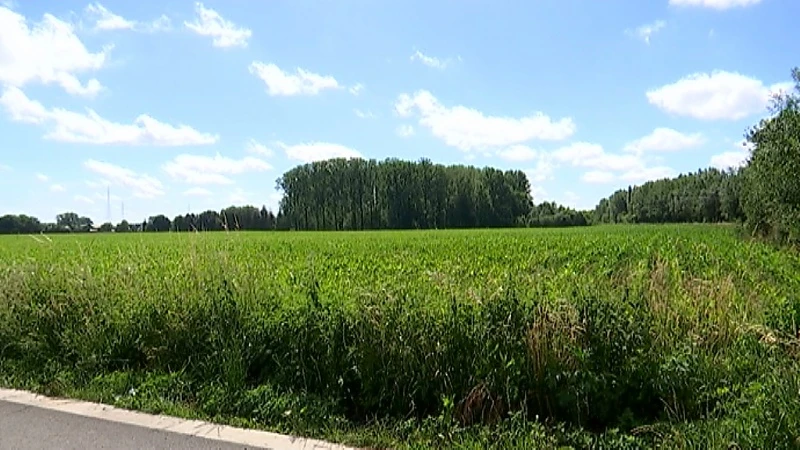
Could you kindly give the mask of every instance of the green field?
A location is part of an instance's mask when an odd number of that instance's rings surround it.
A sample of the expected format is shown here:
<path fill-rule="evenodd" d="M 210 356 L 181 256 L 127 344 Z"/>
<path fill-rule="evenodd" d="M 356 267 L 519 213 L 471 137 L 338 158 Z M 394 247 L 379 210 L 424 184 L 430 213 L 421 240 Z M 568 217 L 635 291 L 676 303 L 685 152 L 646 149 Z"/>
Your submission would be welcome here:
<path fill-rule="evenodd" d="M 800 308 L 800 258 L 796 253 L 741 239 L 733 226 L 650 226 L 640 225 L 551 230 L 396 231 L 339 233 L 266 232 L 70 235 L 0 237 L 0 384 L 98 400 L 124 406 L 326 438 L 353 444 L 395 447 L 556 447 L 560 445 L 632 448 L 649 446 L 723 448 L 734 442 L 743 448 L 782 448 L 795 446 L 800 435 L 800 365 L 797 361 Z"/>

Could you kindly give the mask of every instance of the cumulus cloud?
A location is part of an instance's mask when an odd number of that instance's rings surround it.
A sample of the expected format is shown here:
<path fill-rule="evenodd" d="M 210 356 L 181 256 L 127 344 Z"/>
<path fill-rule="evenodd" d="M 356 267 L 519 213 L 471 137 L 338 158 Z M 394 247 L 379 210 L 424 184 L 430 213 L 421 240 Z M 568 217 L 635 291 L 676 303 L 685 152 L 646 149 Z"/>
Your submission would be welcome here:
<path fill-rule="evenodd" d="M 584 182 L 592 184 L 606 184 L 611 182 L 615 180 L 615 175 L 611 172 L 599 170 L 595 170 L 584 173 L 581 178 Z"/>
<path fill-rule="evenodd" d="M 746 7 L 759 4 L 763 0 L 669 0 L 669 4 L 673 6 L 686 7 L 701 7 L 719 10 L 725 10 L 737 7 Z"/>
<path fill-rule="evenodd" d="M 252 30 L 237 25 L 230 21 L 223 18 L 217 11 L 205 7 L 203 3 L 197 2 L 195 5 L 196 19 L 192 22 L 185 21 L 184 26 L 198 35 L 212 37 L 212 45 L 219 48 L 242 47 L 246 47 L 252 35 Z"/>
<path fill-rule="evenodd" d="M 261 79 L 267 85 L 267 91 L 270 96 L 283 96 L 316 95 L 325 90 L 335 90 L 341 88 L 338 82 L 334 77 L 327 75 L 321 75 L 301 68 L 297 68 L 294 74 L 284 71 L 275 64 L 266 64 L 256 61 L 249 66 L 250 73 Z"/>
<path fill-rule="evenodd" d="M 102 177 L 104 184 L 111 186 L 119 186 L 130 189 L 133 195 L 140 198 L 152 198 L 160 196 L 164 194 L 163 185 L 158 179 L 146 174 L 140 174 L 128 169 L 109 163 L 90 159 L 84 162 L 84 167 L 88 170 Z"/>
<path fill-rule="evenodd" d="M 139 115 L 131 125 L 113 122 L 102 117 L 92 109 L 88 109 L 83 113 L 57 108 L 48 109 L 37 101 L 31 100 L 18 88 L 8 87 L 0 98 L 0 105 L 4 106 L 13 121 L 45 126 L 49 129 L 44 137 L 50 140 L 61 142 L 112 145 L 142 145 L 165 146 L 202 145 L 212 144 L 218 141 L 219 136 L 200 132 L 187 125 L 172 125 L 161 122 L 146 114 Z"/>
<path fill-rule="evenodd" d="M 158 18 L 150 22 L 141 22 L 134 20 L 130 20 L 112 12 L 107 8 L 98 2 L 86 5 L 85 13 L 90 19 L 94 21 L 94 30 L 99 31 L 130 30 L 137 31 L 150 32 L 163 31 L 171 28 L 171 21 L 166 15 L 162 15 Z"/>
<path fill-rule="evenodd" d="M 115 14 L 110 11 L 100 3 L 94 3 L 86 6 L 85 10 L 87 14 L 95 19 L 95 30 L 129 30 L 135 27 L 135 21 L 128 20 L 119 15 Z"/>
<path fill-rule="evenodd" d="M 414 128 L 410 125 L 405 124 L 403 125 L 399 125 L 396 129 L 395 131 L 398 136 L 403 137 L 408 137 L 413 136 L 415 132 Z"/>
<path fill-rule="evenodd" d="M 425 65 L 436 69 L 443 70 L 449 66 L 452 62 L 452 58 L 443 59 L 432 56 L 427 55 L 418 50 L 416 50 L 410 57 L 410 61 L 418 61 Z M 460 57 L 456 58 L 460 61 L 461 59 Z"/>
<path fill-rule="evenodd" d="M 765 111 L 773 94 L 790 89 L 790 84 L 784 82 L 766 86 L 760 80 L 734 72 L 716 71 L 710 73 L 697 73 L 689 75 L 673 83 L 648 91 L 646 95 L 649 103 L 668 113 L 704 120 L 737 120 Z"/>
<path fill-rule="evenodd" d="M 348 89 L 350 93 L 356 96 L 360 95 L 360 94 L 364 89 L 364 85 L 360 83 L 357 83 Z"/>
<path fill-rule="evenodd" d="M 363 111 L 359 109 L 354 109 L 354 114 L 358 117 L 362 119 L 366 119 L 373 118 L 375 117 L 373 113 L 370 111 Z"/>
<path fill-rule="evenodd" d="M 646 152 L 674 152 L 699 146 L 705 144 L 705 137 L 700 133 L 694 133 L 688 134 L 669 128 L 660 127 L 653 130 L 650 134 L 629 143 L 624 147 L 624 151 L 638 154 L 642 154 Z"/>
<path fill-rule="evenodd" d="M 268 157 L 273 155 L 273 151 L 265 145 L 253 139 L 249 139 L 245 146 L 246 151 L 250 153 L 264 156 Z"/>
<path fill-rule="evenodd" d="M 32 83 L 38 83 L 46 85 L 57 84 L 69 94 L 90 97 L 97 95 L 103 88 L 100 82 L 94 77 L 83 82 L 78 78 L 78 74 L 96 71 L 106 66 L 112 46 L 108 46 L 99 51 L 93 52 L 88 49 L 75 33 L 73 25 L 61 20 L 50 14 L 44 14 L 41 21 L 29 24 L 25 17 L 11 9 L 0 7 L 0 66 L 0 84 L 20 88 Z"/>
<path fill-rule="evenodd" d="M 238 160 L 222 156 L 218 153 L 214 156 L 182 154 L 177 156 L 163 165 L 162 169 L 172 178 L 189 184 L 234 184 L 230 176 L 251 172 L 261 172 L 271 170 L 272 166 L 265 161 L 255 157 L 245 157 Z"/>
<path fill-rule="evenodd" d="M 712 156 L 709 163 L 711 166 L 721 170 L 726 170 L 732 168 L 739 168 L 746 165 L 751 155 L 753 149 L 753 145 L 745 140 L 741 140 L 736 143 L 735 150 L 720 153 Z"/>
<path fill-rule="evenodd" d="M 507 161 L 518 162 L 531 161 L 537 159 L 539 156 L 539 152 L 527 146 L 518 144 L 504 149 L 498 152 L 497 156 Z"/>
<path fill-rule="evenodd" d="M 583 174 L 581 179 L 588 183 L 607 183 L 617 180 L 629 182 L 643 182 L 668 176 L 672 176 L 675 172 L 672 168 L 664 166 L 648 166 L 640 155 L 607 153 L 601 145 L 585 142 L 576 142 L 558 149 L 551 153 L 552 158 L 559 162 L 570 164 L 574 167 L 583 167 L 591 170 Z"/>
<path fill-rule="evenodd" d="M 282 148 L 289 159 L 297 160 L 306 163 L 336 158 L 363 158 L 362 154 L 356 150 L 340 144 L 324 142 L 312 142 L 289 145 L 280 142 L 276 144 Z"/>
<path fill-rule="evenodd" d="M 395 112 L 402 117 L 418 117 L 419 125 L 430 130 L 434 136 L 444 141 L 447 145 L 455 147 L 467 152 L 495 148 L 502 148 L 536 139 L 543 140 L 562 140 L 572 135 L 576 128 L 572 118 L 565 118 L 555 121 L 542 113 L 538 113 L 520 118 L 487 115 L 475 109 L 459 105 L 451 107 L 445 106 L 428 91 L 421 90 L 411 95 L 401 93 L 395 104 Z"/>

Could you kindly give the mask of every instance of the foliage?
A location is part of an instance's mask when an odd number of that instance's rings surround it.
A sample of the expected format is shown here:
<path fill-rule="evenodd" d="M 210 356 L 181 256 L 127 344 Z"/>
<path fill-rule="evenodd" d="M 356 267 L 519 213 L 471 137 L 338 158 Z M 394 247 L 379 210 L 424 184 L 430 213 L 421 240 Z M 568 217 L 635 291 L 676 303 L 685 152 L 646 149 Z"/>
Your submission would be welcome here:
<path fill-rule="evenodd" d="M 638 225 L 545 230 L 465 230 L 340 233 L 287 233 L 55 235 L 48 241 L 9 236 L 0 238 L 0 383 L 57 394 L 79 395 L 125 406 L 188 415 L 375 446 L 418 448 L 555 447 L 568 444 L 578 448 L 718 447 L 733 442 L 749 448 L 767 448 L 799 438 L 800 409 L 792 404 L 797 388 L 797 325 L 800 321 L 800 259 L 797 254 L 738 239 L 730 227 Z"/>
<path fill-rule="evenodd" d="M 652 181 L 633 187 L 617 191 L 608 198 L 600 201 L 593 213 L 594 223 L 703 223 L 736 222 L 743 220 L 744 216 L 740 203 L 741 181 L 738 170 L 732 169 L 724 171 L 710 168 L 699 170 L 695 173 L 682 174 L 675 178 Z"/>
<path fill-rule="evenodd" d="M 299 230 L 340 230 L 438 228 L 512 227 L 524 220 L 532 206 L 529 181 L 523 171 L 503 171 L 492 168 L 477 169 L 473 167 L 439 165 L 425 159 L 415 162 L 390 159 L 380 162 L 373 160 L 338 158 L 304 164 L 288 171 L 276 182 L 283 195 L 279 210 L 292 228 Z"/>
<path fill-rule="evenodd" d="M 775 97 L 772 107 L 773 114 L 748 131 L 746 138 L 754 146 L 749 165 L 745 171 L 743 205 L 747 218 L 747 224 L 754 233 L 771 236 L 780 242 L 800 243 L 800 182 L 797 176 L 800 171 L 800 69 L 794 69 L 792 75 L 795 83 L 794 92 L 785 92 Z"/>

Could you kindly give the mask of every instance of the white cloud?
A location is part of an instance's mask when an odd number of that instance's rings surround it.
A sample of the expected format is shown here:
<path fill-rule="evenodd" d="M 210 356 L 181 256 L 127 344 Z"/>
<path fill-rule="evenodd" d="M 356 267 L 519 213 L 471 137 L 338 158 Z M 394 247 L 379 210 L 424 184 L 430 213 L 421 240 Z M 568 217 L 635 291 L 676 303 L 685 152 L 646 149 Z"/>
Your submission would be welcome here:
<path fill-rule="evenodd" d="M 150 23 L 145 25 L 144 30 L 153 32 L 160 31 L 165 31 L 171 29 L 172 24 L 170 18 L 163 14 L 157 19 L 156 19 Z"/>
<path fill-rule="evenodd" d="M 252 35 L 252 30 L 238 26 L 232 22 L 223 18 L 219 13 L 212 9 L 204 7 L 203 3 L 197 2 L 195 5 L 195 10 L 197 17 L 194 22 L 184 21 L 185 27 L 199 35 L 213 37 L 212 43 L 214 47 L 222 48 L 237 47 L 246 47 L 249 39 Z"/>
<path fill-rule="evenodd" d="M 523 170 L 530 181 L 539 183 L 553 178 L 553 175 L 556 167 L 547 155 L 543 154 L 539 154 L 536 166 L 534 168 Z"/>
<path fill-rule="evenodd" d="M 250 64 L 249 69 L 250 73 L 255 75 L 261 79 L 267 86 L 267 91 L 270 96 L 286 96 L 309 95 L 318 95 L 322 90 L 337 89 L 341 88 L 338 82 L 334 77 L 327 75 L 323 76 L 306 70 L 301 68 L 296 68 L 296 74 L 291 74 L 284 71 L 274 64 L 266 64 L 256 61 Z"/>
<path fill-rule="evenodd" d="M 62 185 L 58 184 L 52 184 L 50 187 L 50 191 L 55 192 L 64 192 L 66 189 Z"/>
<path fill-rule="evenodd" d="M 288 145 L 279 142 L 277 145 L 284 150 L 288 158 L 306 163 L 336 158 L 363 158 L 362 154 L 356 150 L 339 144 L 323 142 L 311 142 L 292 145 Z"/>
<path fill-rule="evenodd" d="M 444 59 L 445 60 L 439 58 L 427 55 L 418 50 L 416 50 L 410 57 L 410 61 L 419 61 L 426 66 L 442 70 L 446 68 L 452 61 L 450 58 Z M 461 60 L 460 55 L 457 60 Z"/>
<path fill-rule="evenodd" d="M 677 151 L 699 146 L 705 143 L 705 137 L 700 133 L 687 134 L 668 128 L 660 127 L 653 130 L 650 134 L 629 143 L 624 147 L 624 151 L 638 154 L 642 154 L 649 151 L 660 152 L 668 152 Z"/>
<path fill-rule="evenodd" d="M 445 107 L 429 91 L 421 90 L 412 95 L 401 94 L 395 104 L 395 111 L 402 117 L 409 117 L 415 114 L 419 117 L 419 124 L 431 130 L 432 134 L 449 145 L 465 151 L 482 150 L 489 148 L 505 147 L 535 139 L 546 140 L 562 140 L 572 135 L 576 128 L 572 118 L 565 118 L 555 121 L 542 113 L 538 113 L 524 117 L 518 118 L 499 116 L 488 116 L 477 110 L 463 106 Z"/>
<path fill-rule="evenodd" d="M 364 85 L 360 83 L 358 83 L 353 86 L 349 88 L 349 92 L 354 95 L 357 96 L 364 90 Z"/>
<path fill-rule="evenodd" d="M 721 170 L 726 170 L 730 168 L 737 168 L 745 166 L 750 156 L 749 148 L 743 148 L 745 149 L 735 151 L 725 152 L 713 155 L 710 160 L 710 166 L 714 167 Z"/>
<path fill-rule="evenodd" d="M 669 5 L 684 7 L 702 7 L 720 10 L 724 10 L 736 7 L 743 7 L 752 6 L 761 3 L 762 0 L 669 0 Z"/>
<path fill-rule="evenodd" d="M 764 85 L 762 81 L 735 72 L 715 71 L 711 73 L 697 73 L 689 75 L 673 83 L 648 91 L 646 95 L 650 103 L 668 113 L 705 120 L 738 120 L 766 110 L 772 94 L 790 87 L 789 83 L 778 83 L 769 87 Z"/>
<path fill-rule="evenodd" d="M 398 126 L 395 131 L 398 136 L 403 137 L 409 137 L 414 135 L 415 131 L 413 127 L 413 126 L 405 124 Z"/>
<path fill-rule="evenodd" d="M 607 153 L 602 146 L 585 142 L 576 142 L 551 153 L 552 158 L 557 161 L 571 164 L 572 166 L 593 169 L 582 176 L 582 181 L 590 183 L 605 183 L 617 179 L 632 182 L 642 182 L 674 175 L 673 169 L 665 166 L 648 167 L 640 155 Z"/>
<path fill-rule="evenodd" d="M 273 155 L 273 151 L 265 145 L 260 143 L 253 139 L 249 139 L 245 146 L 246 151 L 253 154 L 256 154 L 268 157 Z"/>
<path fill-rule="evenodd" d="M 675 172 L 672 168 L 664 166 L 658 166 L 654 167 L 643 167 L 628 171 L 622 174 L 620 178 L 625 181 L 637 183 L 643 183 L 649 181 L 673 177 L 675 176 Z"/>
<path fill-rule="evenodd" d="M 46 139 L 62 142 L 109 145 L 113 144 L 128 145 L 176 146 L 193 145 L 208 145 L 218 141 L 218 136 L 200 132 L 186 125 L 175 126 L 161 122 L 146 114 L 138 116 L 132 124 L 115 123 L 101 117 L 93 109 L 87 109 L 85 113 L 81 113 L 59 108 L 48 109 L 38 102 L 30 99 L 19 88 L 11 87 L 5 90 L 0 98 L 0 104 L 4 106 L 13 120 L 26 123 L 49 125 L 49 130 L 45 135 Z"/>
<path fill-rule="evenodd" d="M 233 184 L 233 180 L 228 175 L 236 175 L 251 172 L 261 172 L 271 170 L 272 166 L 261 159 L 249 156 L 238 160 L 224 157 L 218 153 L 212 157 L 201 155 L 180 154 L 163 165 L 162 169 L 171 177 L 189 184 Z"/>
<path fill-rule="evenodd" d="M 184 197 L 185 196 L 193 196 L 206 197 L 212 195 L 211 191 L 205 188 L 199 187 L 193 187 L 183 192 Z"/>
<path fill-rule="evenodd" d="M 77 74 L 101 69 L 108 61 L 108 54 L 112 47 L 106 47 L 98 52 L 90 52 L 77 36 L 72 25 L 49 14 L 44 14 L 40 22 L 29 25 L 25 17 L 8 8 L 0 8 L 0 67 L 0 83 L 20 88 L 35 82 L 47 85 L 56 84 L 63 88 L 68 94 L 92 97 L 104 89 L 97 79 L 92 78 L 84 83 L 78 79 Z"/>
<path fill-rule="evenodd" d="M 10 171 L 13 169 L 9 166 L 4 164 L 0 164 L 0 172 L 5 171 Z"/>
<path fill-rule="evenodd" d="M 133 29 L 136 25 L 134 21 L 128 20 L 119 15 L 113 13 L 99 3 L 86 5 L 85 12 L 96 20 L 95 27 L 96 30 L 128 30 Z"/>
<path fill-rule="evenodd" d="M 49 177 L 48 176 L 41 173 L 36 173 L 38 174 L 35 174 L 36 179 L 40 181 L 41 182 L 47 182 L 49 181 Z"/>
<path fill-rule="evenodd" d="M 497 156 L 507 161 L 519 162 L 535 160 L 539 155 L 537 151 L 525 145 L 517 144 L 509 147 L 498 152 Z"/>
<path fill-rule="evenodd" d="M 538 185 L 531 184 L 530 191 L 532 197 L 535 203 L 541 203 L 545 201 L 549 198 L 549 194 L 546 189 Z"/>
<path fill-rule="evenodd" d="M 131 170 L 119 166 L 104 162 L 91 159 L 84 162 L 84 167 L 89 170 L 103 177 L 104 183 L 111 186 L 122 186 L 130 189 L 135 197 L 144 198 L 152 198 L 160 196 L 164 194 L 162 183 L 158 179 L 146 174 L 139 174 Z"/>
<path fill-rule="evenodd" d="M 86 15 L 95 22 L 94 27 L 94 31 L 103 31 L 128 30 L 150 32 L 164 31 L 171 28 L 171 21 L 166 15 L 162 15 L 158 18 L 149 23 L 126 19 L 123 17 L 114 13 L 98 2 L 86 6 L 85 11 Z"/>
<path fill-rule="evenodd" d="M 370 111 L 366 111 L 366 112 L 359 109 L 354 109 L 354 112 L 356 116 L 363 119 L 374 118 L 374 114 Z"/>
<path fill-rule="evenodd" d="M 82 195 L 76 195 L 72 198 L 76 201 L 88 204 L 94 204 L 94 200 L 86 196 Z"/>
<path fill-rule="evenodd" d="M 581 178 L 584 182 L 594 184 L 606 184 L 611 182 L 615 180 L 615 175 L 611 172 L 599 170 L 595 170 L 584 173 Z"/>
<path fill-rule="evenodd" d="M 577 210 L 581 209 L 579 205 L 580 197 L 575 193 L 571 191 L 565 191 L 563 194 L 564 198 L 560 203 L 565 206 L 570 207 Z"/>
<path fill-rule="evenodd" d="M 244 190 L 240 188 L 237 188 L 228 195 L 228 201 L 234 206 L 252 205 L 254 202 L 250 201 L 251 193 Z"/>
<path fill-rule="evenodd" d="M 640 158 L 634 155 L 626 154 L 615 154 L 607 153 L 600 145 L 583 142 L 576 142 L 553 152 L 552 156 L 558 161 L 570 164 L 579 167 L 584 167 L 608 171 L 623 171 L 641 168 L 644 165 Z"/>
<path fill-rule="evenodd" d="M 639 38 L 647 44 L 651 43 L 650 42 L 651 36 L 663 29 L 666 25 L 666 22 L 662 20 L 658 20 L 652 23 L 642 25 L 638 27 L 634 30 L 626 30 L 626 34 Z"/>

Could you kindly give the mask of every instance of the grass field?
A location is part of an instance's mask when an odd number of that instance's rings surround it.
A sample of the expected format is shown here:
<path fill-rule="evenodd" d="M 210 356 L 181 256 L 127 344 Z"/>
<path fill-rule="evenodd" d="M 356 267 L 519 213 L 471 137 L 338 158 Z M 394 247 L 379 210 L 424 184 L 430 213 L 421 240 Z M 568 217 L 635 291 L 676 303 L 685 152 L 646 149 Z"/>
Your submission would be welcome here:
<path fill-rule="evenodd" d="M 638 225 L 556 230 L 505 230 L 309 233 L 107 234 L 0 237 L 0 384 L 102 401 L 119 405 L 381 447 L 550 448 L 568 444 L 577 448 L 696 447 L 787 448 L 800 444 L 800 370 L 797 334 L 800 311 L 800 258 L 796 253 L 741 239 L 733 227 Z"/>

